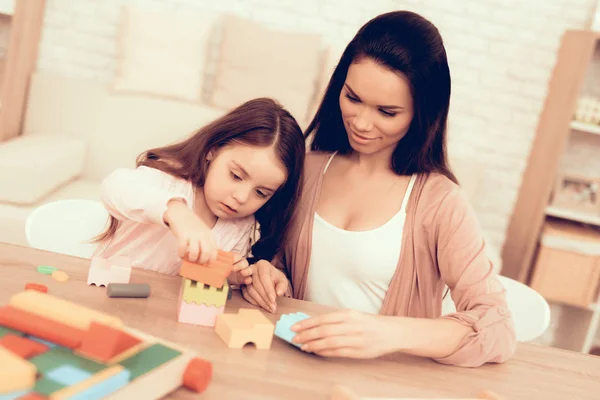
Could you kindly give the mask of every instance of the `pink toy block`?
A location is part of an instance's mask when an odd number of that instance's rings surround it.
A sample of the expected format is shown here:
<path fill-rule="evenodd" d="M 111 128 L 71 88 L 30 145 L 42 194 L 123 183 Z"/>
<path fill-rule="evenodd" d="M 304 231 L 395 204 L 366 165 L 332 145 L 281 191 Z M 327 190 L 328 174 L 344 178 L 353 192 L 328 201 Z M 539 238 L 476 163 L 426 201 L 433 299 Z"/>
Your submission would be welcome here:
<path fill-rule="evenodd" d="M 207 306 L 203 304 L 199 305 L 194 303 L 186 303 L 185 301 L 181 301 L 178 308 L 178 322 L 183 323 L 213 327 L 215 326 L 217 316 L 223 313 L 225 306 L 216 307 L 214 306 Z"/>
<path fill-rule="evenodd" d="M 131 258 L 124 256 L 116 256 L 108 259 L 99 257 L 93 257 L 91 263 L 88 275 L 87 284 L 90 285 L 94 284 L 97 286 L 106 286 L 110 283 L 129 283 L 131 272 Z"/>

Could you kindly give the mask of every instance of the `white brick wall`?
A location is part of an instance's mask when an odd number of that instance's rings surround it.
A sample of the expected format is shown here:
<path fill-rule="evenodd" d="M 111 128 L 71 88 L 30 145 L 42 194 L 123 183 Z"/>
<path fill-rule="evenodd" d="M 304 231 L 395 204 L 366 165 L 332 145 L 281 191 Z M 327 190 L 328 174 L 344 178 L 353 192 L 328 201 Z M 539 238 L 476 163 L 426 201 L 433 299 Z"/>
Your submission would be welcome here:
<path fill-rule="evenodd" d="M 124 4 L 133 3 L 160 10 L 184 11 L 188 14 L 230 11 L 277 29 L 320 32 L 328 45 L 343 46 L 350 40 L 360 26 L 370 18 L 380 13 L 397 9 L 406 9 L 419 12 L 438 26 L 446 43 L 453 79 L 453 93 L 450 124 L 450 152 L 474 157 L 486 166 L 485 180 L 474 204 L 490 242 L 498 246 L 502 244 L 542 105 L 561 34 L 565 28 L 583 28 L 596 0 L 365 0 L 211 0 L 47 0 L 48 4 L 38 65 L 38 69 L 58 71 L 70 76 L 104 82 L 111 81 L 115 64 L 115 44 L 120 7 Z"/>

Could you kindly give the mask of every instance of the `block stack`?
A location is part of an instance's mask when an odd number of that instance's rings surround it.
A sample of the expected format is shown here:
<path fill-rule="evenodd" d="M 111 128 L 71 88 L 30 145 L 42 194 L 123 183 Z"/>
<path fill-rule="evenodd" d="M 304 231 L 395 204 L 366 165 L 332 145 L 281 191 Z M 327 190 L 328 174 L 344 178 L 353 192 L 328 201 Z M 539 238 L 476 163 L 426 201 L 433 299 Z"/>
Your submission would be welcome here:
<path fill-rule="evenodd" d="M 234 258 L 232 253 L 219 251 L 217 259 L 204 265 L 192 263 L 184 260 L 179 273 L 182 277 L 178 306 L 178 321 L 184 323 L 214 327 L 218 315 L 223 313 L 230 289 L 226 280 L 233 268 Z"/>

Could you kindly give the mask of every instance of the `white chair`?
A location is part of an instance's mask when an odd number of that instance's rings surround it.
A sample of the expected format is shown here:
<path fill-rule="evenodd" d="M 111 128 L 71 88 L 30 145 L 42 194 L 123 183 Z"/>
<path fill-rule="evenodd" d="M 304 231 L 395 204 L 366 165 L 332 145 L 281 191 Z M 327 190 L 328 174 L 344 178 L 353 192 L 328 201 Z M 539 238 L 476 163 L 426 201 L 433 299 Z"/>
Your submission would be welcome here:
<path fill-rule="evenodd" d="M 92 238 L 102 232 L 107 225 L 109 214 L 101 202 L 92 200 L 74 199 L 72 200 L 60 200 L 44 204 L 33 210 L 28 216 L 26 222 L 26 237 L 29 244 L 33 248 L 85 258 L 91 258 L 97 244 L 89 243 Z"/>
<path fill-rule="evenodd" d="M 499 278 L 506 290 L 508 308 L 511 312 L 515 322 L 516 334 L 518 342 L 526 342 L 534 340 L 541 336 L 548 329 L 550 322 L 550 307 L 546 300 L 537 292 L 528 286 L 524 284 L 507 277 L 499 276 Z M 442 305 L 442 316 L 456 311 L 455 306 L 449 294 L 444 299 Z"/>

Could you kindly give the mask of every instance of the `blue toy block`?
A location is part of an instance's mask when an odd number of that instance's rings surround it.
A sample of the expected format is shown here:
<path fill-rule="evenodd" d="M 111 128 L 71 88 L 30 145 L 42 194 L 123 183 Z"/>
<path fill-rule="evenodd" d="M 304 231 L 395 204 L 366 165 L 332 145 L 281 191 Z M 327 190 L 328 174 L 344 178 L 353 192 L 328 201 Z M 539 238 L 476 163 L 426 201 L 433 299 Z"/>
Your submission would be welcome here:
<path fill-rule="evenodd" d="M 129 383 L 131 375 L 131 371 L 125 369 L 120 372 L 76 394 L 70 397 L 69 400 L 98 400 L 102 399 L 126 386 Z"/>
<path fill-rule="evenodd" d="M 68 386 L 74 385 L 85 380 L 92 376 L 92 374 L 86 371 L 74 366 L 70 365 L 63 365 L 54 369 L 53 369 L 46 374 L 46 377 L 54 381 L 62 384 Z"/>
<path fill-rule="evenodd" d="M 278 337 L 299 348 L 300 345 L 291 341 L 296 336 L 296 332 L 291 331 L 291 327 L 298 322 L 311 317 L 305 313 L 299 312 L 295 313 L 285 314 L 282 315 L 276 324 L 274 334 Z"/>
<path fill-rule="evenodd" d="M 12 392 L 10 393 L 0 394 L 0 400 L 14 400 L 19 398 L 31 392 L 29 389 L 28 390 Z"/>

